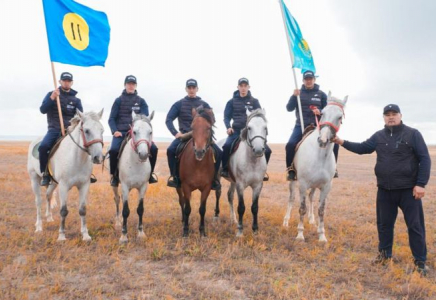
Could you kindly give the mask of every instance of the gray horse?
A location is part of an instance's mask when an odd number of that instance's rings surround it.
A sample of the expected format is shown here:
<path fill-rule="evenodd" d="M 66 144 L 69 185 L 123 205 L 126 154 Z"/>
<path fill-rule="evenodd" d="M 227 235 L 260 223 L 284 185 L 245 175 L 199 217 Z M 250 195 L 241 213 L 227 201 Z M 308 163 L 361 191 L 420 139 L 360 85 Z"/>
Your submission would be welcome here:
<path fill-rule="evenodd" d="M 80 200 L 79 213 L 81 217 L 81 232 L 84 241 L 91 240 L 86 224 L 86 206 L 90 183 L 90 178 L 92 171 L 93 163 L 101 164 L 103 160 L 103 155 L 102 151 L 103 143 L 103 127 L 100 121 L 103 113 L 102 109 L 98 114 L 93 112 L 81 113 L 78 109 L 76 116 L 70 121 L 71 125 L 68 129 L 68 136 L 64 138 L 60 144 L 58 149 L 51 158 L 49 164 L 50 172 L 53 178 L 53 183 L 48 187 L 46 192 L 47 202 L 47 210 L 49 210 L 51 198 L 56 187 L 59 186 L 59 195 L 61 202 L 61 220 L 58 241 L 65 241 L 65 220 L 68 213 L 67 206 L 68 191 L 74 186 L 78 187 Z M 39 184 L 42 175 L 39 168 L 39 161 L 34 154 L 36 146 L 41 140 L 40 138 L 30 144 L 29 148 L 28 159 L 28 172 L 30 176 L 32 187 L 35 197 L 37 211 L 36 232 L 42 231 L 41 208 L 41 192 Z M 51 217 L 51 212 L 47 215 Z"/>
<path fill-rule="evenodd" d="M 242 237 L 243 233 L 243 216 L 245 211 L 244 196 L 244 191 L 247 187 L 251 187 L 253 192 L 251 209 L 253 216 L 253 220 L 252 229 L 255 234 L 258 230 L 258 201 L 263 185 L 263 181 L 267 168 L 266 160 L 264 155 L 267 136 L 268 132 L 267 127 L 267 122 L 264 109 L 258 109 L 248 114 L 246 127 L 241 132 L 241 141 L 239 146 L 235 153 L 230 157 L 229 164 L 229 169 L 234 178 L 230 180 L 231 184 L 227 194 L 230 207 L 230 220 L 238 223 L 238 228 L 237 237 Z M 239 221 L 237 218 L 233 206 L 234 191 L 237 190 L 238 200 L 238 209 Z M 222 146 L 226 140 L 222 140 L 217 145 Z M 219 199 L 217 194 L 217 204 Z"/>
<path fill-rule="evenodd" d="M 333 144 L 332 140 L 339 129 L 344 115 L 344 108 L 346 104 L 348 96 L 343 100 L 332 97 L 329 92 L 327 105 L 322 111 L 322 116 L 318 128 L 303 140 L 294 158 L 294 166 L 296 170 L 299 184 L 300 198 L 300 221 L 298 225 L 298 231 L 297 240 L 304 240 L 303 232 L 304 228 L 303 220 L 307 210 L 306 205 L 306 192 L 310 189 L 309 198 L 310 202 L 309 211 L 309 224 L 316 224 L 313 209 L 314 209 L 313 198 L 316 189 L 320 189 L 320 202 L 318 210 L 319 221 L 318 232 L 320 242 L 326 242 L 324 223 L 324 217 L 326 200 L 332 186 L 332 181 L 336 168 L 336 164 L 333 152 Z M 290 193 L 287 209 L 283 224 L 284 226 L 288 226 L 289 221 L 296 190 L 296 181 L 294 180 L 289 183 Z"/>

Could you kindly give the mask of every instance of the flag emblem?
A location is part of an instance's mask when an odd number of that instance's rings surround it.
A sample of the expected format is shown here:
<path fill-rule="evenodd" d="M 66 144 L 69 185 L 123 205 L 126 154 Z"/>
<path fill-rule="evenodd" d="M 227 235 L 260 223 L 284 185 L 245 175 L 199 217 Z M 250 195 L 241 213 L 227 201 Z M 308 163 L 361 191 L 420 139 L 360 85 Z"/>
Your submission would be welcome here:
<path fill-rule="evenodd" d="M 89 44 L 89 27 L 85 19 L 81 16 L 75 13 L 66 13 L 63 19 L 63 26 L 64 34 L 71 46 L 76 49 L 81 51 L 86 49 Z"/>

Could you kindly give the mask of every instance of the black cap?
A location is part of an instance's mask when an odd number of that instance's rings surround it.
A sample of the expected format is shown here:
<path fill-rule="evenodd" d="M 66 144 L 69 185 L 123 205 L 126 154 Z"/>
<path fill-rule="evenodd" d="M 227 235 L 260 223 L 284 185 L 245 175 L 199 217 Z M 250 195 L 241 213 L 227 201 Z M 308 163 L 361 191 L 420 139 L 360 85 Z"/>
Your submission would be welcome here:
<path fill-rule="evenodd" d="M 383 114 L 385 114 L 390 111 L 393 111 L 397 113 L 401 113 L 399 106 L 395 104 L 388 104 L 388 105 L 384 107 Z"/>
<path fill-rule="evenodd" d="M 186 82 L 186 87 L 188 87 L 192 86 L 197 87 L 198 85 L 196 80 L 194 79 L 188 79 Z"/>
<path fill-rule="evenodd" d="M 244 84 L 244 83 L 248 85 L 249 85 L 249 81 L 248 79 L 243 77 L 244 78 L 240 78 L 238 81 L 238 85 Z"/>
<path fill-rule="evenodd" d="M 124 84 L 133 82 L 133 83 L 137 84 L 137 80 L 135 76 L 131 75 L 127 75 L 129 76 L 126 76 L 124 83 Z"/>
<path fill-rule="evenodd" d="M 71 73 L 67 72 L 63 72 L 60 77 L 60 80 L 67 80 L 72 81 L 73 79 L 73 75 Z"/>
<path fill-rule="evenodd" d="M 315 76 L 314 72 L 309 70 L 307 72 L 306 70 L 303 74 L 303 79 L 310 78 L 314 78 Z"/>

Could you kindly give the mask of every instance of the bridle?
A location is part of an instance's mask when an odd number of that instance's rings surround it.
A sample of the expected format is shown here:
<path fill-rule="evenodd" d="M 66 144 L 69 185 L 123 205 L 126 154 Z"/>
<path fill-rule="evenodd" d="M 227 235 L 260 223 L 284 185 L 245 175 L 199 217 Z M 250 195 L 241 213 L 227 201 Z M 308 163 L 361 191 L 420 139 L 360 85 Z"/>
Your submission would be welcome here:
<path fill-rule="evenodd" d="M 134 126 L 130 125 L 130 129 L 128 132 L 128 136 L 129 134 L 131 138 L 130 142 L 131 146 L 133 149 L 138 155 L 139 157 L 138 147 L 141 143 L 145 143 L 147 146 L 148 151 L 147 156 L 144 160 L 143 160 L 139 158 L 140 161 L 143 162 L 147 161 L 148 157 L 150 157 L 151 142 L 145 139 L 143 139 L 135 140 L 135 136 L 133 132 L 133 127 Z M 150 122 L 149 125 L 151 126 Z"/>
<path fill-rule="evenodd" d="M 250 131 L 248 129 L 248 125 L 249 121 L 255 117 L 263 117 L 260 115 L 255 115 L 247 121 L 247 124 L 245 129 L 247 130 L 247 144 L 254 150 L 252 143 L 256 138 L 259 138 L 263 140 L 265 146 L 267 142 L 268 129 L 266 129 L 266 133 L 265 137 L 261 136 L 262 135 L 257 135 L 251 138 L 249 136 Z"/>
<path fill-rule="evenodd" d="M 337 126 L 331 122 L 327 121 L 319 122 L 317 116 L 315 116 L 317 127 L 318 130 L 320 131 L 323 127 L 327 126 L 331 128 L 333 131 L 335 137 L 340 128 L 340 124 Z M 335 102 L 332 102 L 327 104 L 328 105 L 333 105 L 337 106 L 341 109 L 344 119 L 345 117 L 345 113 L 343 107 L 344 106 L 340 104 Z M 311 110 L 317 109 L 317 107 L 312 105 L 310 107 Z"/>
<path fill-rule="evenodd" d="M 83 128 L 83 122 L 80 122 L 80 129 L 79 129 L 83 142 L 83 147 L 75 140 L 74 139 L 70 132 L 68 132 L 68 134 L 72 140 L 81 150 L 85 152 L 89 155 L 91 155 L 89 151 L 89 147 L 94 144 L 99 143 L 103 146 L 102 147 L 104 146 L 103 140 L 101 139 L 94 139 L 90 141 L 87 141 Z"/>
<path fill-rule="evenodd" d="M 204 151 L 205 154 L 209 149 L 210 148 L 213 141 L 213 131 L 211 127 L 211 132 L 207 142 L 206 147 Z M 198 152 L 195 150 L 195 141 L 193 137 L 192 140 L 194 152 L 194 153 Z M 203 118 L 211 125 L 212 128 L 213 124 L 210 124 L 210 122 L 205 118 L 200 115 L 199 115 L 194 118 L 201 117 Z"/>

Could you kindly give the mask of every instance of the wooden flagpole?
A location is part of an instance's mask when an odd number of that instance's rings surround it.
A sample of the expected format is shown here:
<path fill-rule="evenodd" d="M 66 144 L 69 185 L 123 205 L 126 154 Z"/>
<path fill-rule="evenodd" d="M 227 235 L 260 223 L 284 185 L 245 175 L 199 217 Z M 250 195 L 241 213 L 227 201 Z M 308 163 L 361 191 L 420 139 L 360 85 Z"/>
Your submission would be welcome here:
<path fill-rule="evenodd" d="M 64 126 L 62 113 L 59 96 L 57 96 L 57 99 L 56 99 L 58 111 L 60 121 L 61 131 L 62 136 L 65 136 L 65 130 Z M 56 77 L 54 64 L 55 63 L 51 62 L 51 66 L 53 78 L 54 88 L 57 89 L 58 87 L 58 85 L 56 81 Z"/>

